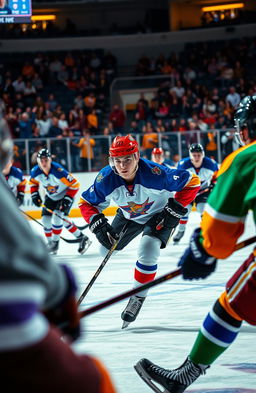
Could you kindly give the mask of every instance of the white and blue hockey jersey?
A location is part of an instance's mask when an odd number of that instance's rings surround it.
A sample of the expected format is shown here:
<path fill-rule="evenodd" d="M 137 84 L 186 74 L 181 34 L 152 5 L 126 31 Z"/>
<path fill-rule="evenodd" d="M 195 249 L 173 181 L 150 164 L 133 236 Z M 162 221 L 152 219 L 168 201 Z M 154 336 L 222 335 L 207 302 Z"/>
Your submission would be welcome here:
<path fill-rule="evenodd" d="M 166 167 L 144 159 L 139 159 L 138 169 L 132 187 L 128 186 L 124 179 L 113 171 L 110 166 L 103 168 L 99 173 L 95 180 L 94 184 L 87 190 L 82 193 L 79 205 L 83 216 L 88 223 L 94 215 L 100 213 L 109 206 L 111 200 L 115 202 L 122 211 L 125 218 L 133 220 L 141 224 L 145 223 L 156 213 L 162 211 L 168 200 L 175 192 L 175 199 L 184 206 L 187 205 L 193 201 L 200 187 L 200 179 L 194 174 L 186 170 L 170 169 Z"/>
<path fill-rule="evenodd" d="M 202 163 L 201 167 L 197 168 L 196 169 L 191 161 L 190 157 L 183 158 L 185 159 L 180 160 L 177 166 L 177 169 L 185 169 L 199 176 L 201 183 L 200 191 L 201 191 L 209 187 L 212 178 L 214 173 L 219 170 L 218 169 L 218 164 L 213 160 L 208 157 L 204 157 Z"/>
<path fill-rule="evenodd" d="M 16 197 L 17 197 L 17 194 L 20 193 L 24 195 L 26 184 L 26 179 L 25 179 L 21 170 L 22 169 L 16 168 L 18 167 L 11 166 L 9 174 L 5 175 L 5 178 L 8 185 Z"/>
<path fill-rule="evenodd" d="M 52 162 L 50 171 L 48 175 L 45 174 L 38 165 L 32 168 L 29 181 L 30 189 L 31 194 L 35 192 L 38 192 L 40 184 L 42 185 L 45 191 L 46 195 L 50 198 L 55 201 L 60 200 L 66 195 L 71 196 L 69 197 L 74 198 L 79 189 L 80 184 L 78 182 L 66 169 L 56 162 Z"/>

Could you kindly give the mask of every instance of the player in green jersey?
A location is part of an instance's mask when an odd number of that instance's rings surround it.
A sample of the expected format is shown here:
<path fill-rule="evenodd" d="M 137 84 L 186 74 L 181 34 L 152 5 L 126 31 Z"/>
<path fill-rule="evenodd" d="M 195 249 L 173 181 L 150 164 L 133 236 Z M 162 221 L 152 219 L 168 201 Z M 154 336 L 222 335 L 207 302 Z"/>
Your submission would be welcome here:
<path fill-rule="evenodd" d="M 201 228 L 197 228 L 191 237 L 190 244 L 181 258 L 179 265 L 181 266 L 183 278 L 189 280 L 205 278 L 215 270 L 217 259 L 224 259 L 231 255 L 235 249 L 237 241 L 244 231 L 244 223 L 249 210 L 253 210 L 254 220 L 256 224 L 256 105 L 256 95 L 245 97 L 241 102 L 235 114 L 235 124 L 237 135 L 243 147 L 232 153 L 225 159 L 217 175 L 217 184 L 208 199 L 201 223 Z M 156 392 L 161 392 L 154 382 L 156 382 L 165 388 L 164 393 L 182 393 L 232 344 L 240 330 L 243 321 L 256 326 L 256 247 L 254 250 L 227 282 L 225 291 L 221 294 L 204 320 L 195 342 L 186 360 L 179 368 L 172 370 L 167 370 L 154 364 L 147 359 L 142 359 L 136 364 L 135 369 L 145 382 Z"/>

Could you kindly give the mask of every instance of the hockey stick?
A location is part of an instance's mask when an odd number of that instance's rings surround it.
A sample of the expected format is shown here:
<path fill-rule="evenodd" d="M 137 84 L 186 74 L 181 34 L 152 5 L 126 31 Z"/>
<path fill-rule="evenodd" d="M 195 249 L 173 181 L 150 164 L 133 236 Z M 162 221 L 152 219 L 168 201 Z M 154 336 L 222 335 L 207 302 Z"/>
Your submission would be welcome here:
<path fill-rule="evenodd" d="M 69 220 L 64 217 L 60 216 L 59 214 L 45 206 L 43 203 L 41 206 L 50 213 L 53 214 L 54 214 L 61 219 L 71 225 L 73 225 L 73 222 Z M 87 224 L 83 226 L 79 226 L 75 224 L 75 225 L 79 230 L 83 230 L 87 228 L 88 226 L 89 228 L 89 224 Z"/>
<path fill-rule="evenodd" d="M 103 309 L 118 302 L 149 288 L 153 287 L 161 283 L 169 280 L 180 275 L 181 273 L 181 268 L 180 268 L 161 276 L 158 278 L 152 281 L 138 287 L 125 292 L 100 303 L 83 311 L 79 313 L 80 318 L 93 314 L 95 312 Z M 255 242 L 256 242 L 256 235 L 243 241 L 237 244 L 235 248 L 235 251 L 239 250 Z"/>
<path fill-rule="evenodd" d="M 42 223 L 41 223 L 33 217 L 24 211 L 20 209 L 21 212 L 32 220 L 36 222 L 39 225 L 43 227 L 44 227 Z M 76 239 L 67 239 L 61 236 L 59 237 L 64 241 L 68 243 L 79 243 L 81 239 L 79 241 L 76 237 Z"/>
<path fill-rule="evenodd" d="M 118 238 L 112 246 L 104 258 L 102 262 L 98 268 L 94 275 L 85 289 L 81 295 L 78 300 L 78 305 L 80 305 L 83 300 L 95 281 L 100 273 L 103 269 L 110 257 L 113 253 L 120 241 L 124 235 L 126 231 L 127 222 L 123 227 L 120 233 Z"/>

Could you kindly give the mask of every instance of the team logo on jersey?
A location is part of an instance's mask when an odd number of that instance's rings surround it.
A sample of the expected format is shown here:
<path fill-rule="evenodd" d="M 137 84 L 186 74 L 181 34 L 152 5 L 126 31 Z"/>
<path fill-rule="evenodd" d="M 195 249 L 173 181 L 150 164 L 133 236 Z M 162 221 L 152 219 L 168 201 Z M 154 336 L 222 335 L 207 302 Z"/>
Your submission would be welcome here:
<path fill-rule="evenodd" d="M 96 182 L 99 183 L 103 180 L 104 177 L 101 173 L 97 175 L 99 176 L 96 177 Z"/>
<path fill-rule="evenodd" d="M 147 214 L 147 212 L 150 208 L 154 202 L 149 202 L 149 198 L 147 198 L 147 199 L 144 203 L 140 204 L 136 204 L 135 202 L 131 201 L 130 203 L 129 201 L 127 206 L 120 206 L 122 209 L 129 213 L 131 218 L 135 218 L 139 216 Z"/>
<path fill-rule="evenodd" d="M 56 193 L 57 193 L 58 189 L 59 186 L 57 184 L 56 186 L 48 185 L 46 188 L 48 194 L 52 195 Z"/>
<path fill-rule="evenodd" d="M 160 175 L 161 173 L 161 169 L 158 167 L 156 166 L 151 169 L 151 170 L 153 174 Z"/>

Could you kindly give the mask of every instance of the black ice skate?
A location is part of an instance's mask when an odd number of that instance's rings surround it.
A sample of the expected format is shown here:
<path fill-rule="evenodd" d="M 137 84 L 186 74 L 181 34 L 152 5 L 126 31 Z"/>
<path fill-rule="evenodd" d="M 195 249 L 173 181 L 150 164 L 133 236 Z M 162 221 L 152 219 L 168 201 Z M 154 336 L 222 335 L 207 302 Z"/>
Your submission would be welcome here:
<path fill-rule="evenodd" d="M 129 301 L 124 311 L 122 312 L 121 317 L 124 322 L 123 323 L 122 329 L 126 328 L 131 322 L 135 321 L 136 318 L 139 313 L 140 310 L 145 299 L 145 297 L 133 296 L 129 299 Z"/>
<path fill-rule="evenodd" d="M 81 255 L 85 253 L 92 243 L 92 242 L 86 235 L 82 235 L 77 239 L 80 241 L 78 251 Z"/>
<path fill-rule="evenodd" d="M 59 241 L 52 241 L 47 245 L 47 249 L 50 254 L 55 255 L 56 255 L 59 248 Z"/>
<path fill-rule="evenodd" d="M 174 244 L 178 244 L 181 239 L 184 235 L 185 231 L 181 231 L 179 230 L 177 234 L 174 236 L 173 240 Z"/>
<path fill-rule="evenodd" d="M 205 369 L 210 367 L 208 366 L 200 366 L 194 363 L 187 358 L 183 364 L 179 368 L 172 370 L 168 370 L 160 367 L 154 364 L 147 359 L 141 359 L 134 367 L 139 376 L 148 384 L 154 392 L 159 393 L 183 393 L 189 385 L 190 386 L 201 374 L 205 374 Z M 153 382 L 157 382 L 165 390 L 160 390 L 160 388 Z"/>

